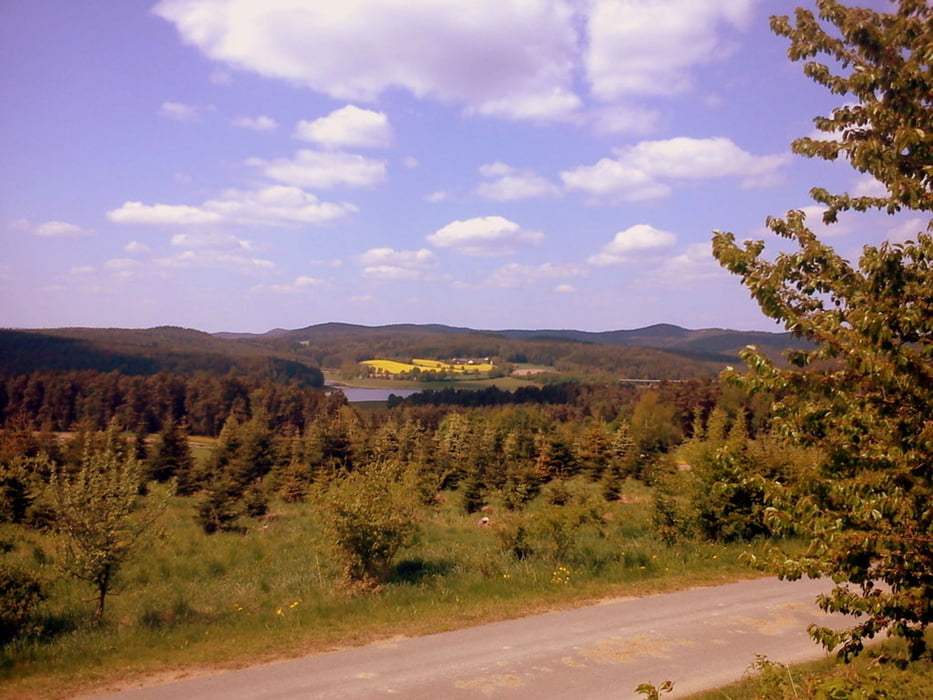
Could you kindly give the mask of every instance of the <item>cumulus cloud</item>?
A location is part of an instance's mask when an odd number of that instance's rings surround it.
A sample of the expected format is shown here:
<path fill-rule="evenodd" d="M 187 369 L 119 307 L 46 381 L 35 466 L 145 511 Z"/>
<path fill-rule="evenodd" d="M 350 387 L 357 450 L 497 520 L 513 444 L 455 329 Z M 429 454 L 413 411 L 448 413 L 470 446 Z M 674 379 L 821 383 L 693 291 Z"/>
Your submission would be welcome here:
<path fill-rule="evenodd" d="M 267 178 L 297 187 L 318 188 L 331 188 L 337 186 L 364 187 L 382 183 L 386 177 L 386 162 L 354 154 L 330 151 L 299 150 L 293 158 L 281 158 L 269 160 L 254 158 L 247 160 L 247 164 L 259 168 Z"/>
<path fill-rule="evenodd" d="M 590 264 L 598 266 L 606 266 L 624 264 L 642 256 L 655 254 L 674 245 L 676 241 L 676 236 L 669 232 L 657 229 L 647 224 L 638 224 L 615 234 L 613 240 L 606 244 L 599 253 L 587 259 Z"/>
<path fill-rule="evenodd" d="M 711 242 L 689 244 L 681 253 L 665 260 L 653 276 L 657 282 L 668 285 L 687 285 L 699 281 L 718 279 L 726 279 L 730 276 L 719 264 L 712 255 Z"/>
<path fill-rule="evenodd" d="M 493 201 L 508 201 L 548 196 L 554 196 L 560 194 L 560 188 L 530 169 L 520 170 L 499 162 L 482 166 L 479 170 L 480 174 L 491 179 L 480 184 L 476 189 L 477 196 Z"/>
<path fill-rule="evenodd" d="M 394 136 L 388 117 L 385 113 L 359 108 L 353 105 L 348 105 L 313 121 L 300 121 L 295 128 L 294 137 L 302 140 L 314 142 L 328 148 L 385 148 L 391 146 Z"/>
<path fill-rule="evenodd" d="M 609 196 L 632 201 L 664 198 L 671 193 L 668 180 L 695 180 L 728 177 L 738 177 L 743 187 L 765 187 L 779 182 L 780 170 L 790 159 L 786 154 L 757 156 L 744 151 L 727 137 L 700 138 L 678 137 L 667 140 L 643 141 L 633 146 L 613 150 L 616 158 L 605 158 L 590 166 L 580 166 L 560 173 L 566 188 L 601 196 Z"/>
<path fill-rule="evenodd" d="M 128 243 L 123 247 L 125 252 L 132 255 L 137 254 L 142 254 L 151 252 L 151 248 L 147 245 L 141 242 L 133 240 Z"/>
<path fill-rule="evenodd" d="M 361 273 L 367 278 L 388 281 L 399 281 L 421 279 L 424 270 L 437 266 L 437 258 L 433 252 L 425 248 L 415 251 L 395 250 L 391 248 L 373 248 L 360 255 L 357 262 L 365 267 Z"/>
<path fill-rule="evenodd" d="M 290 226 L 306 224 L 326 224 L 342 218 L 356 211 L 356 206 L 349 203 L 322 202 L 314 195 L 296 187 L 275 185 L 253 191 L 227 190 L 220 198 L 207 201 L 198 206 L 157 204 L 150 205 L 139 202 L 126 202 L 122 206 L 107 213 L 107 218 L 116 223 L 128 224 L 179 226 L 192 226 L 224 224 Z"/>
<path fill-rule="evenodd" d="M 240 239 L 230 234 L 211 231 L 201 231 L 194 233 L 182 233 L 173 235 L 170 240 L 171 245 L 191 249 L 238 250 L 250 251 L 255 248 L 250 241 Z"/>
<path fill-rule="evenodd" d="M 131 279 L 142 268 L 142 264 L 137 260 L 129 258 L 119 258 L 105 261 L 104 267 L 113 273 L 113 276 L 119 279 Z"/>
<path fill-rule="evenodd" d="M 255 117 L 241 116 L 232 119 L 231 124 L 236 127 L 248 129 L 256 131 L 273 131 L 277 129 L 278 123 L 271 117 L 264 115 L 259 115 Z"/>
<path fill-rule="evenodd" d="M 147 205 L 137 201 L 128 201 L 118 208 L 107 213 L 107 218 L 116 223 L 125 224 L 168 225 L 194 225 L 219 223 L 223 219 L 217 212 L 209 211 L 204 208 L 186 205 L 173 205 L 159 204 Z"/>
<path fill-rule="evenodd" d="M 274 262 L 264 259 L 252 257 L 238 253 L 219 250 L 205 249 L 207 250 L 186 250 L 174 256 L 156 260 L 157 265 L 167 268 L 209 268 L 226 269 L 244 274 L 267 273 L 271 271 L 276 267 Z"/>
<path fill-rule="evenodd" d="M 89 236 L 94 235 L 94 231 L 82 227 L 72 223 L 54 220 L 42 223 L 34 226 L 25 221 L 21 220 L 22 226 L 25 230 L 29 230 L 36 236 L 51 238 L 71 238 Z"/>
<path fill-rule="evenodd" d="M 258 284 L 253 286 L 250 291 L 254 292 L 280 294 L 296 294 L 325 285 L 322 280 L 309 276 L 299 276 L 290 283 L 286 284 Z"/>
<path fill-rule="evenodd" d="M 213 106 L 198 106 L 177 102 L 172 102 L 168 101 L 162 103 L 159 110 L 159 116 L 181 122 L 194 122 L 199 120 L 204 112 L 213 110 Z"/>
<path fill-rule="evenodd" d="M 543 233 L 523 230 L 520 225 L 500 216 L 487 216 L 463 220 L 457 220 L 443 227 L 427 237 L 427 241 L 434 247 L 450 248 L 463 255 L 492 257 L 512 254 L 523 247 L 540 242 L 544 237 Z"/>
<path fill-rule="evenodd" d="M 687 90 L 691 85 L 692 71 L 696 66 L 722 58 L 730 52 L 729 30 L 746 27 L 757 0 L 600 0 L 595 0 L 586 20 L 589 40 L 583 59 L 587 78 L 594 96 L 603 101 L 612 101 L 621 97 L 637 95 L 669 95 Z"/>
<path fill-rule="evenodd" d="M 424 248 L 414 251 L 395 250 L 391 248 L 373 248 L 359 256 L 358 261 L 361 265 L 391 265 L 412 268 L 423 268 L 435 266 L 437 262 L 436 255 L 431 251 Z"/>
<path fill-rule="evenodd" d="M 465 104 L 469 111 L 509 118 L 564 119 L 580 108 L 580 100 L 573 92 L 573 72 L 578 40 L 573 3 L 567 0 L 471 0 L 468 14 L 459 3 L 413 3 L 407 0 L 344 0 L 336 4 L 298 0 L 160 0 L 152 12 L 173 24 L 183 40 L 224 65 L 300 85 L 335 98 L 351 101 L 371 101 L 387 90 L 399 87 L 421 98 Z"/>
<path fill-rule="evenodd" d="M 486 284 L 490 286 L 506 288 L 524 287 L 531 286 L 540 281 L 545 280 L 565 279 L 584 276 L 587 272 L 577 265 L 568 263 L 564 264 L 545 263 L 535 266 L 514 263 L 503 266 L 494 271 L 486 280 Z M 569 287 L 571 285 L 557 285 Z"/>

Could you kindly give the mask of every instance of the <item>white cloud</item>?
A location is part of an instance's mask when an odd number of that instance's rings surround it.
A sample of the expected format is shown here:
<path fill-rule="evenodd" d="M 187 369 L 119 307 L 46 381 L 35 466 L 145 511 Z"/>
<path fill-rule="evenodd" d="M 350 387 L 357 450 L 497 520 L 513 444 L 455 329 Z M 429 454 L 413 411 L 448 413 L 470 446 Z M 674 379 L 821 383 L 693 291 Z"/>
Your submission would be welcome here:
<path fill-rule="evenodd" d="M 204 112 L 213 110 L 214 106 L 198 106 L 177 102 L 163 102 L 160 107 L 159 112 L 160 116 L 177 121 L 184 122 L 194 122 L 199 120 Z"/>
<path fill-rule="evenodd" d="M 68 222 L 56 221 L 49 221 L 32 227 L 32 234 L 43 237 L 69 238 L 80 237 L 95 235 L 93 231 Z"/>
<path fill-rule="evenodd" d="M 574 3 L 569 0 L 470 0 L 468 13 L 459 2 L 414 3 L 409 0 L 343 0 L 338 3 L 276 0 L 160 0 L 152 12 L 175 25 L 183 40 L 224 65 L 304 86 L 335 98 L 351 101 L 371 101 L 384 92 L 399 87 L 418 97 L 464 104 L 470 112 L 519 119 L 565 119 L 581 105 L 572 88 L 577 35 L 575 28 Z"/>
<path fill-rule="evenodd" d="M 604 266 L 625 264 L 640 256 L 656 254 L 661 250 L 673 246 L 676 241 L 676 236 L 669 232 L 657 229 L 647 224 L 638 224 L 615 234 L 613 240 L 606 244 L 599 253 L 587 259 L 591 265 Z"/>
<path fill-rule="evenodd" d="M 178 226 L 185 225 L 214 225 L 221 224 L 289 226 L 308 224 L 326 224 L 342 218 L 356 211 L 356 206 L 349 203 L 322 202 L 314 195 L 295 187 L 276 185 L 253 191 L 227 190 L 220 198 L 207 201 L 199 206 L 158 204 L 148 205 L 138 202 L 129 202 L 107 213 L 107 217 L 116 223 L 131 224 Z"/>
<path fill-rule="evenodd" d="M 562 264 L 546 263 L 536 266 L 532 266 L 516 263 L 512 263 L 503 266 L 494 271 L 486 280 L 486 285 L 505 288 L 524 287 L 531 286 L 539 281 L 546 280 L 564 279 L 584 276 L 587 272 L 575 264 Z"/>
<path fill-rule="evenodd" d="M 416 251 L 401 251 L 390 248 L 373 248 L 359 256 L 358 261 L 361 265 L 369 266 L 380 265 L 391 265 L 410 268 L 423 268 L 432 267 L 437 264 L 436 255 L 430 250 L 423 248 Z"/>
<path fill-rule="evenodd" d="M 450 196 L 448 192 L 442 190 L 438 191 L 432 192 L 424 196 L 425 200 L 432 203 L 446 201 Z"/>
<path fill-rule="evenodd" d="M 156 260 L 157 265 L 168 268 L 212 268 L 227 269 L 244 274 L 267 273 L 276 267 L 274 262 L 268 260 L 235 253 L 207 249 L 209 250 L 187 250 L 175 256 Z"/>
<path fill-rule="evenodd" d="M 568 190 L 579 190 L 598 196 L 608 196 L 629 201 L 641 201 L 665 198 L 672 193 L 669 186 L 656 180 L 649 174 L 644 171 L 615 159 L 603 158 L 591 166 L 582 166 L 561 172 L 561 179 Z"/>
<path fill-rule="evenodd" d="M 899 223 L 887 231 L 886 240 L 893 243 L 904 243 L 910 240 L 916 241 L 918 233 L 927 231 L 927 222 L 918 217 L 911 218 Z"/>
<path fill-rule="evenodd" d="M 572 293 L 576 291 L 576 287 L 572 285 L 568 284 L 559 284 L 554 287 L 554 291 L 560 293 Z"/>
<path fill-rule="evenodd" d="M 363 268 L 362 274 L 365 278 L 386 281 L 409 281 L 421 279 L 424 274 L 422 270 L 392 265 L 374 265 Z"/>
<path fill-rule="evenodd" d="M 255 285 L 250 289 L 253 292 L 280 294 L 295 294 L 319 287 L 325 284 L 322 280 L 308 276 L 300 276 L 288 284 L 269 285 L 261 284 Z"/>
<path fill-rule="evenodd" d="M 443 248 L 450 248 L 464 255 L 475 256 L 500 256 L 512 254 L 522 247 L 540 242 L 544 237 L 543 233 L 524 230 L 516 223 L 499 216 L 487 216 L 463 220 L 457 220 L 443 227 L 427 237 L 427 241 L 433 246 Z"/>
<path fill-rule="evenodd" d="M 69 269 L 69 274 L 79 276 L 87 275 L 92 273 L 96 270 L 93 266 L 88 265 L 82 266 L 76 266 Z"/>
<path fill-rule="evenodd" d="M 423 270 L 437 266 L 437 259 L 434 253 L 426 248 L 415 251 L 401 251 L 388 248 L 375 248 L 367 251 L 358 257 L 358 263 L 364 266 L 362 273 L 365 278 L 389 281 L 402 281 L 420 279 L 423 275 Z"/>
<path fill-rule="evenodd" d="M 128 279 L 134 276 L 142 268 L 142 264 L 138 260 L 127 258 L 120 258 L 118 259 L 111 259 L 104 262 L 104 267 L 114 273 L 114 276 L 120 279 Z"/>
<path fill-rule="evenodd" d="M 743 150 L 728 138 L 718 137 L 699 139 L 684 137 L 677 137 L 668 140 L 644 141 L 632 147 L 618 150 L 620 159 L 656 177 L 698 179 L 731 176 L 743 178 L 743 185 L 750 186 L 771 180 L 776 170 L 788 162 L 789 155 L 754 156 Z"/>
<path fill-rule="evenodd" d="M 171 205 L 161 204 L 147 205 L 137 201 L 130 201 L 125 203 L 120 207 L 107 213 L 107 218 L 116 223 L 127 224 L 162 225 L 194 225 L 219 223 L 222 218 L 219 214 L 197 207 L 186 205 Z"/>
<path fill-rule="evenodd" d="M 364 187 L 382 183 L 386 178 L 386 162 L 350 153 L 326 151 L 299 150 L 292 159 L 284 158 L 269 160 L 254 158 L 247 160 L 247 164 L 259 168 L 263 174 L 273 180 L 297 187 L 318 188 L 329 188 L 337 186 Z"/>
<path fill-rule="evenodd" d="M 777 183 L 780 176 L 779 170 L 790 160 L 787 155 L 755 156 L 743 150 L 728 138 L 720 137 L 700 139 L 685 137 L 678 137 L 666 140 L 643 141 L 633 146 L 614 150 L 616 157 L 602 159 L 592 166 L 581 166 L 561 173 L 562 180 L 568 189 L 584 191 L 596 195 L 635 201 L 664 198 L 672 192 L 665 180 L 695 180 L 728 177 L 739 177 L 743 187 L 763 187 Z"/>
<path fill-rule="evenodd" d="M 719 264 L 712 255 L 711 242 L 707 242 L 690 244 L 682 253 L 666 260 L 652 276 L 659 283 L 667 285 L 687 286 L 695 282 L 716 279 L 728 279 L 729 275 Z"/>
<path fill-rule="evenodd" d="M 352 105 L 348 105 L 314 121 L 300 121 L 295 128 L 294 137 L 302 140 L 314 142 L 328 148 L 385 148 L 391 145 L 394 137 L 392 128 L 385 113 L 362 109 Z"/>
<path fill-rule="evenodd" d="M 745 27 L 757 0 L 602 0 L 595 0 L 587 18 L 589 41 L 584 57 L 587 78 L 594 96 L 603 101 L 611 101 L 629 95 L 668 95 L 686 91 L 691 85 L 691 72 L 696 66 L 721 59 L 730 53 L 731 46 L 727 34 L 730 29 Z"/>
<path fill-rule="evenodd" d="M 255 249 L 250 241 L 239 239 L 232 235 L 213 231 L 201 231 L 194 233 L 182 233 L 173 235 L 170 241 L 171 245 L 191 249 L 236 250 L 248 251 Z"/>
<path fill-rule="evenodd" d="M 498 161 L 497 163 L 481 166 L 479 170 L 480 174 L 495 179 L 480 184 L 476 189 L 477 196 L 492 201 L 507 201 L 548 196 L 555 196 L 560 194 L 560 188 L 532 170 L 518 170 Z"/>
<path fill-rule="evenodd" d="M 265 115 L 259 115 L 255 117 L 241 116 L 232 119 L 231 124 L 236 127 L 248 129 L 256 131 L 273 131 L 277 129 L 278 123 L 272 118 Z"/>
<path fill-rule="evenodd" d="M 864 196 L 881 198 L 889 196 L 888 190 L 885 185 L 870 175 L 864 175 L 856 180 L 851 191 L 853 196 Z"/>
<path fill-rule="evenodd" d="M 135 240 L 128 243 L 124 246 L 124 251 L 129 254 L 142 254 L 151 252 L 151 248 L 145 244 Z"/>

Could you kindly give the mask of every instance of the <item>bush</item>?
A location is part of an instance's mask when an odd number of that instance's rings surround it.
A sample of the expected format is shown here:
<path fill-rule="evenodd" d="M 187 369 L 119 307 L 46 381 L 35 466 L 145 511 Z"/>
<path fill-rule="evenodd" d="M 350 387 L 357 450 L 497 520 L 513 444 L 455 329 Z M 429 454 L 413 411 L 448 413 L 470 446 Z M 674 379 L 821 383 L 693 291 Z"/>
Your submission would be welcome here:
<path fill-rule="evenodd" d="M 325 532 L 331 538 L 342 560 L 344 578 L 349 585 L 371 589 L 377 588 L 389 578 L 391 561 L 400 549 L 411 541 L 418 528 L 417 517 L 422 507 L 417 480 L 413 472 L 393 462 L 378 462 L 336 478 L 329 483 L 319 497 L 325 516 Z"/>
<path fill-rule="evenodd" d="M 4 564 L 0 563 L 0 645 L 5 644 L 21 632 L 31 615 L 36 605 L 46 598 L 38 580 L 29 574 Z"/>

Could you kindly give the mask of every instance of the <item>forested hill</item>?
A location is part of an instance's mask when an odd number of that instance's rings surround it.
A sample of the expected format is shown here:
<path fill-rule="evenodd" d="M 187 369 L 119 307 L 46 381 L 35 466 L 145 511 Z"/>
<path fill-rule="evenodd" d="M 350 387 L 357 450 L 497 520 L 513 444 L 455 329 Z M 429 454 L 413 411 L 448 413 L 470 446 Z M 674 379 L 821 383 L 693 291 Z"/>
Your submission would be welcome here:
<path fill-rule="evenodd" d="M 797 338 L 791 333 L 744 331 L 714 328 L 690 330 L 672 324 L 656 324 L 642 329 L 590 332 L 571 330 L 503 330 L 496 333 L 511 338 L 553 338 L 608 345 L 648 347 L 684 353 L 701 354 L 706 353 L 736 355 L 743 348 L 749 345 L 755 345 L 770 355 L 779 355 L 784 349 L 804 349 L 812 347 L 807 341 Z"/>
<path fill-rule="evenodd" d="M 445 359 L 457 357 L 487 357 L 500 366 L 529 363 L 566 375 L 603 380 L 609 378 L 674 379 L 714 376 L 727 364 L 734 364 L 740 348 L 754 343 L 776 358 L 783 349 L 801 346 L 790 334 L 734 331 L 718 329 L 690 330 L 663 324 L 640 329 L 599 332 L 568 330 L 512 330 L 486 331 L 435 324 L 398 324 L 371 327 L 344 323 L 326 323 L 293 330 L 276 329 L 262 334 L 234 333 L 210 333 L 168 326 L 146 329 L 65 328 L 38 330 L 0 330 L 0 373 L 21 374 L 38 371 L 92 370 L 102 372 L 116 371 L 129 375 L 150 375 L 161 372 L 189 375 L 249 375 L 259 379 L 319 386 L 324 382 L 320 367 L 337 368 L 347 372 L 364 359 L 383 358 L 407 361 L 414 357 Z"/>
<path fill-rule="evenodd" d="M 660 350 L 710 367 L 735 362 L 740 350 L 749 345 L 756 345 L 769 356 L 779 359 L 783 350 L 807 348 L 808 344 L 789 333 L 732 330 L 715 328 L 692 330 L 669 324 L 659 324 L 639 329 L 596 332 L 545 329 L 533 330 L 480 330 L 436 324 L 403 324 L 368 326 L 340 323 L 325 323 L 292 330 L 276 329 L 264 334 L 220 333 L 219 337 L 292 346 L 300 344 L 307 349 L 317 348 L 322 366 L 338 366 L 347 359 L 328 356 L 338 347 L 344 356 L 351 349 L 365 353 L 364 347 L 376 354 L 388 356 L 413 352 L 422 347 L 429 353 L 435 349 L 442 355 L 491 356 L 527 355 L 528 343 L 535 343 L 538 349 L 530 354 L 552 358 L 561 354 L 579 354 L 579 344 Z"/>
<path fill-rule="evenodd" d="M 25 374 L 36 371 L 61 371 L 90 370 L 100 372 L 116 371 L 128 375 L 150 375 L 163 372 L 185 375 L 203 374 L 214 375 L 238 374 L 275 381 L 288 381 L 307 386 L 321 386 L 324 380 L 320 369 L 305 359 L 266 346 L 221 339 L 200 331 L 173 327 L 158 327 L 149 329 L 120 329 L 68 328 L 33 330 L 0 330 L 0 372 L 11 374 Z"/>

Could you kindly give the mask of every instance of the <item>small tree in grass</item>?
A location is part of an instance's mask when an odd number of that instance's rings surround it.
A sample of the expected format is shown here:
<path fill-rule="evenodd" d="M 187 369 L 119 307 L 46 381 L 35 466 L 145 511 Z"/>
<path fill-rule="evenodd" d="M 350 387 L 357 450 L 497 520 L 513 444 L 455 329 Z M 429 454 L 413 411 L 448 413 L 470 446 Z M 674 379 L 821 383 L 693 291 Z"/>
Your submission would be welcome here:
<path fill-rule="evenodd" d="M 801 557 L 777 552 L 770 565 L 784 578 L 828 576 L 838 585 L 818 601 L 823 609 L 856 616 L 848 629 L 812 628 L 813 637 L 847 657 L 861 651 L 864 641 L 885 630 L 906 640 L 913 658 L 925 651 L 924 633 L 933 620 L 933 345 L 933 237 L 919 229 L 933 226 L 929 217 L 914 221 L 915 239 L 896 245 L 866 246 L 857 267 L 820 242 L 806 224 L 804 212 L 792 211 L 783 219 L 768 219 L 771 231 L 796 244 L 796 251 L 765 260 L 761 241 L 737 245 L 732 234 L 716 233 L 712 250 L 721 264 L 741 278 L 764 312 L 816 346 L 815 350 L 791 353 L 792 368 L 779 368 L 751 349 L 743 355 L 751 370 L 744 382 L 779 397 L 773 407 L 780 430 L 791 439 L 824 455 L 812 469 L 787 483 L 773 483 L 773 520 L 809 538 L 810 546 Z M 933 207 L 933 8 L 926 0 L 899 0 L 891 14 L 849 7 L 833 0 L 817 0 L 818 15 L 798 8 L 794 26 L 787 17 L 772 17 L 772 29 L 791 40 L 789 55 L 794 61 L 827 54 L 828 62 L 807 61 L 806 74 L 849 103 L 814 121 L 825 137 L 798 139 L 792 146 L 799 154 L 833 160 L 843 155 L 856 170 L 873 176 L 884 192 L 874 196 L 835 195 L 817 187 L 810 194 L 825 207 L 824 223 L 831 224 L 840 212 L 869 210 L 930 212 Z"/>
<path fill-rule="evenodd" d="M 416 475 L 393 461 L 373 463 L 336 477 L 326 486 L 320 495 L 320 502 L 325 515 L 325 531 L 335 545 L 343 563 L 343 574 L 348 584 L 364 588 L 376 588 L 386 581 L 391 571 L 391 562 L 399 550 L 410 542 L 418 528 L 418 516 L 423 507 Z"/>
<path fill-rule="evenodd" d="M 103 441 L 87 440 L 78 469 L 71 471 L 64 467 L 53 468 L 50 481 L 50 491 L 54 512 L 54 527 L 60 537 L 60 564 L 67 573 L 94 586 L 97 596 L 93 620 L 98 623 L 103 617 L 107 595 L 112 591 L 121 567 L 135 552 L 144 533 L 149 530 L 162 511 L 162 506 L 143 505 L 139 496 L 144 470 L 142 464 L 128 451 L 113 427 L 103 437 Z"/>

